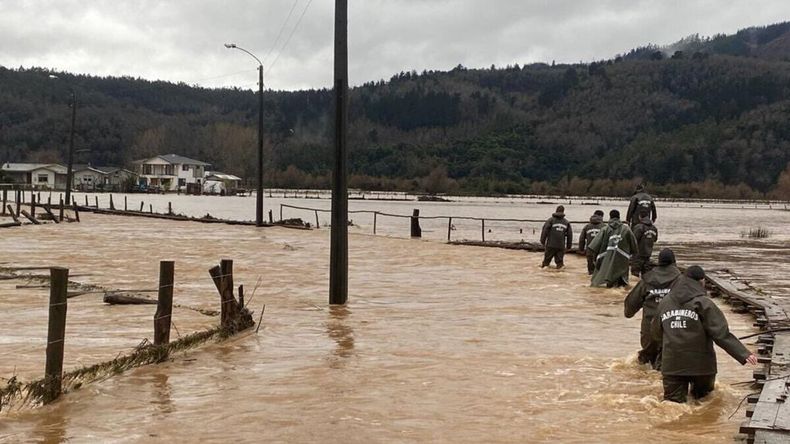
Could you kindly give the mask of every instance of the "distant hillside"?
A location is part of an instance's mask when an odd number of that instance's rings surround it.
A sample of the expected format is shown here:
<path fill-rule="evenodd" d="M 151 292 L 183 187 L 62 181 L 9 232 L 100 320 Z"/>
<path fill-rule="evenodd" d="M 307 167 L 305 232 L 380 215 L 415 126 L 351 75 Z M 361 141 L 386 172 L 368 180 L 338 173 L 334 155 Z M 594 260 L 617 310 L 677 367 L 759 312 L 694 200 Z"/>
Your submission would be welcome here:
<path fill-rule="evenodd" d="M 673 46 L 669 58 L 656 47 L 640 48 L 615 59 L 587 64 L 549 66 L 544 64 L 473 70 L 460 66 L 448 72 L 401 72 L 387 81 L 371 82 L 353 89 L 351 95 L 349 144 L 352 186 L 441 192 L 500 193 L 553 192 L 579 194 L 628 194 L 635 181 L 644 179 L 665 195 L 750 198 L 765 194 L 790 199 L 790 170 L 785 171 L 790 161 L 790 64 L 784 61 L 790 54 L 787 47 L 789 23 L 741 31 L 735 35 L 685 39 Z M 214 90 L 128 78 L 102 78 L 59 73 L 60 80 L 49 79 L 45 70 L 0 69 L 0 161 L 63 161 L 67 144 L 70 84 L 79 96 L 77 146 L 90 150 L 77 158 L 97 164 L 121 164 L 156 153 L 176 153 L 213 163 L 215 168 L 249 178 L 254 178 L 257 102 L 252 92 L 232 89 Z M 327 187 L 331 160 L 331 91 L 322 90 L 265 93 L 267 185 Z"/>
<path fill-rule="evenodd" d="M 761 27 L 752 27 L 741 30 L 732 35 L 719 34 L 712 37 L 701 37 L 697 34 L 686 37 L 670 45 L 660 47 L 653 45 L 634 49 L 622 57 L 628 59 L 641 59 L 646 60 L 658 57 L 684 56 L 689 57 L 697 57 L 711 55 L 726 55 L 788 61 L 790 57 L 790 21 Z"/>

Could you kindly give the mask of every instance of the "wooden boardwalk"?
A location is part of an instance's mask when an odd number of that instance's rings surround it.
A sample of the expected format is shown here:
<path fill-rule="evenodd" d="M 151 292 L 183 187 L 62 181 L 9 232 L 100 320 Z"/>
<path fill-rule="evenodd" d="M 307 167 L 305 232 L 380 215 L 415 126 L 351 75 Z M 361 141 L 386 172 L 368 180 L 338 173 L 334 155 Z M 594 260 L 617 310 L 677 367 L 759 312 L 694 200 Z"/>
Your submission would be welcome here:
<path fill-rule="evenodd" d="M 763 367 L 754 371 L 755 384 L 760 387 L 760 394 L 748 397 L 749 405 L 746 412 L 747 419 L 740 426 L 740 432 L 748 436 L 747 443 L 790 443 L 790 405 L 787 400 L 790 395 L 790 315 L 790 301 L 773 298 L 754 289 L 744 282 L 726 271 L 708 273 L 707 280 L 712 295 L 722 297 L 738 311 L 749 312 L 756 317 L 755 325 L 764 331 L 758 337 L 758 355 Z"/>

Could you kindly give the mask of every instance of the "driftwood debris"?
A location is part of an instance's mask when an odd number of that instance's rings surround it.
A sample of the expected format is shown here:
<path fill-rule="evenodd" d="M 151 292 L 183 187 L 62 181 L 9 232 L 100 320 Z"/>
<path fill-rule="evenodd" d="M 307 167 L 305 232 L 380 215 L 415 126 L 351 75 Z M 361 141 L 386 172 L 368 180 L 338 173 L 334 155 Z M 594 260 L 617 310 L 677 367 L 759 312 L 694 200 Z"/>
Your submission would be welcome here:
<path fill-rule="evenodd" d="M 21 214 L 27 218 L 30 222 L 36 225 L 40 225 L 41 223 L 33 216 L 25 210 L 21 210 Z"/>
<path fill-rule="evenodd" d="M 254 325 L 252 314 L 247 308 L 243 308 L 234 295 L 233 274 L 233 260 L 222 260 L 219 266 L 215 266 L 208 270 L 220 295 L 221 303 L 220 318 L 222 327 L 228 335 L 237 333 Z"/>
<path fill-rule="evenodd" d="M 106 292 L 103 297 L 103 302 L 110 305 L 141 305 L 146 304 L 157 305 L 158 301 L 154 299 L 111 292 Z"/>

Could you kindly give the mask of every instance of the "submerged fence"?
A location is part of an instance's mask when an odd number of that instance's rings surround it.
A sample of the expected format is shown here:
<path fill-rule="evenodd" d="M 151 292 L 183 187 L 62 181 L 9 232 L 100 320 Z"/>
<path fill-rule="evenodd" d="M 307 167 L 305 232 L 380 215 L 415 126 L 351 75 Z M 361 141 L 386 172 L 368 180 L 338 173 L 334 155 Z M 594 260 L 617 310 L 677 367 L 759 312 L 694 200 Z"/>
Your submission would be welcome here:
<path fill-rule="evenodd" d="M 453 240 L 453 232 L 474 236 L 485 242 L 488 234 L 489 241 L 493 237 L 501 237 L 502 232 L 507 231 L 509 235 L 516 237 L 527 235 L 538 235 L 546 219 L 528 219 L 484 217 L 449 215 L 421 216 L 419 209 L 414 209 L 411 215 L 396 214 L 373 210 L 348 210 L 349 215 L 358 214 L 363 214 L 372 216 L 371 229 L 372 234 L 376 235 L 380 233 L 380 220 L 387 218 L 409 220 L 409 236 L 418 238 L 422 237 L 423 230 L 426 225 L 434 232 L 446 230 L 446 240 L 449 242 Z M 332 210 L 291 205 L 287 204 L 280 204 L 280 220 L 285 220 L 286 216 L 284 209 L 289 209 L 312 213 L 311 219 L 315 221 L 315 227 L 320 228 L 319 213 L 331 213 Z M 586 224 L 588 221 L 569 221 L 572 225 Z M 349 223 L 354 225 L 353 218 L 349 217 Z"/>

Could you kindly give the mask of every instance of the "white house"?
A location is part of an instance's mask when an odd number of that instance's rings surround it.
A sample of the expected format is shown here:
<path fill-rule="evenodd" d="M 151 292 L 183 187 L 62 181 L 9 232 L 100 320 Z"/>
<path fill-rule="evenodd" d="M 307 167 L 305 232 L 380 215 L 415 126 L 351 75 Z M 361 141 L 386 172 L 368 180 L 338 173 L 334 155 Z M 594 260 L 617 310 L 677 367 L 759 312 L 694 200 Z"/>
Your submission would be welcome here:
<path fill-rule="evenodd" d="M 158 187 L 165 191 L 188 191 L 192 189 L 201 192 L 205 171 L 205 167 L 211 164 L 174 154 L 168 154 L 140 160 L 134 162 L 137 166 L 137 172 L 139 176 L 138 183 L 147 187 Z"/>
<path fill-rule="evenodd" d="M 242 179 L 234 175 L 213 171 L 206 171 L 205 180 L 203 187 L 203 192 L 206 194 L 234 195 L 239 190 Z"/>
<path fill-rule="evenodd" d="M 136 174 L 128 170 L 116 167 L 101 166 L 81 165 L 76 165 L 73 171 L 73 188 L 83 191 L 93 191 L 97 190 L 104 191 L 129 191 L 124 189 L 124 185 L 135 180 Z"/>
<path fill-rule="evenodd" d="M 65 190 L 67 179 L 67 168 L 61 165 L 57 164 L 23 163 L 4 163 L 1 168 L 4 176 L 8 177 L 15 183 L 29 184 L 36 188 Z"/>

